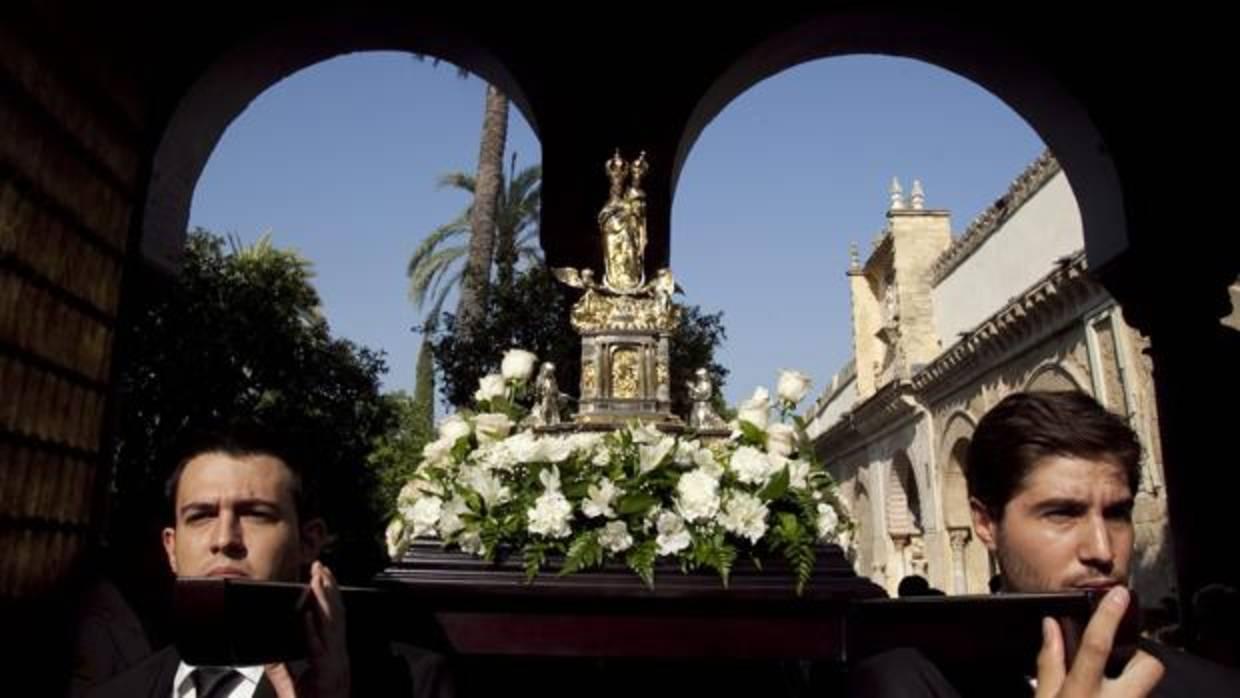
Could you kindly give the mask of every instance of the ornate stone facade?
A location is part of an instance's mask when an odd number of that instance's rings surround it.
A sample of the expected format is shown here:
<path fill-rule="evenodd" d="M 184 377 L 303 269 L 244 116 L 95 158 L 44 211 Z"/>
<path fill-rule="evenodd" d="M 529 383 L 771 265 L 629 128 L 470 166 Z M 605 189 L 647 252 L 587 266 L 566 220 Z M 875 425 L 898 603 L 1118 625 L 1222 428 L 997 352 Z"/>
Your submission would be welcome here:
<path fill-rule="evenodd" d="M 1045 153 L 1015 180 L 1009 191 L 953 242 L 948 212 L 894 205 L 871 255 L 850 265 L 854 358 L 830 383 L 807 417 L 820 453 L 829 465 L 858 524 L 855 553 L 859 571 L 893 592 L 904 574 L 921 574 L 947 593 L 985 593 L 995 565 L 972 531 L 963 466 L 965 452 L 979 417 L 1008 394 L 1027 389 L 1078 389 L 1091 394 L 1110 409 L 1129 416 L 1146 450 L 1135 517 L 1138 553 L 1134 565 L 1134 587 L 1149 606 L 1170 593 L 1173 576 L 1154 397 L 1145 340 L 1125 324 L 1115 302 L 1087 273 L 1076 203 L 1054 157 Z M 941 289 L 947 283 L 967 284 L 991 310 L 983 320 L 954 336 L 938 336 L 941 326 L 961 323 L 942 304 L 955 298 Z M 1008 252 L 1021 255 L 1019 265 L 1040 265 L 1042 276 L 1011 298 L 988 290 L 1003 287 L 995 261 Z M 1030 247 L 1042 246 L 1043 258 L 1027 258 Z"/>

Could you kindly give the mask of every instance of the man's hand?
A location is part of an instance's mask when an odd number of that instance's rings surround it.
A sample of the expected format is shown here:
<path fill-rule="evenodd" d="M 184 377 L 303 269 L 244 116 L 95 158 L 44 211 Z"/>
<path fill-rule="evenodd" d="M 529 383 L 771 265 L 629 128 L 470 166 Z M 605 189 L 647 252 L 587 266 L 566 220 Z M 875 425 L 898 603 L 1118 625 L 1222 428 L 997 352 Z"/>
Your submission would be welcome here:
<path fill-rule="evenodd" d="M 1115 587 L 1106 594 L 1087 625 L 1072 667 L 1065 672 L 1064 644 L 1059 625 L 1051 618 L 1043 618 L 1043 643 L 1036 662 L 1038 668 L 1036 698 L 1117 698 L 1140 697 L 1148 695 L 1161 679 L 1164 669 L 1157 659 L 1143 651 L 1137 651 L 1118 677 L 1111 679 L 1104 678 L 1104 669 L 1112 648 L 1114 637 L 1130 601 L 1130 594 L 1123 587 Z"/>
<path fill-rule="evenodd" d="M 346 642 L 347 638 L 345 612 L 340 591 L 334 576 L 326 566 L 316 560 L 311 567 L 310 589 L 312 600 L 305 616 L 307 647 L 309 651 L 309 667 L 295 683 L 284 664 L 274 664 L 266 666 L 266 676 L 272 684 L 278 698 L 349 698 L 351 681 L 350 668 Z"/>

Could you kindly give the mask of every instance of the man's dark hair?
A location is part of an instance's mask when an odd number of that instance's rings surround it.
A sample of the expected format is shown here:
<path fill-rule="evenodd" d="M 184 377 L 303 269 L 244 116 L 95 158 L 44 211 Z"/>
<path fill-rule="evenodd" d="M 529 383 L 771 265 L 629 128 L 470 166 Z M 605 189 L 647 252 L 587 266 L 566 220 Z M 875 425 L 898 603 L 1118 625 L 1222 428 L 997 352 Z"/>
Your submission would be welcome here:
<path fill-rule="evenodd" d="M 295 438 L 280 435 L 263 427 L 254 425 L 239 425 L 196 430 L 187 433 L 176 450 L 175 465 L 166 482 L 165 491 L 168 513 L 174 525 L 176 520 L 176 501 L 180 479 L 188 463 L 198 456 L 209 453 L 219 453 L 235 458 L 251 456 L 268 456 L 280 460 L 290 472 L 293 490 L 292 495 L 299 524 L 318 516 L 317 500 L 314 494 L 313 482 L 306 479 L 304 449 Z"/>
<path fill-rule="evenodd" d="M 1138 488 L 1141 448 L 1137 436 L 1124 419 L 1106 409 L 1087 394 L 1077 391 L 1015 393 L 1005 398 L 981 419 L 968 449 L 965 469 L 969 495 L 981 503 L 995 520 L 1001 519 L 1007 502 L 1013 497 L 1024 479 L 1040 459 L 1054 456 L 1071 457 L 1114 462 L 1124 469 L 1130 490 L 1135 494 Z"/>
<path fill-rule="evenodd" d="M 897 593 L 900 598 L 926 596 L 931 595 L 931 588 L 928 580 L 919 575 L 908 575 L 901 579 L 898 585 Z"/>

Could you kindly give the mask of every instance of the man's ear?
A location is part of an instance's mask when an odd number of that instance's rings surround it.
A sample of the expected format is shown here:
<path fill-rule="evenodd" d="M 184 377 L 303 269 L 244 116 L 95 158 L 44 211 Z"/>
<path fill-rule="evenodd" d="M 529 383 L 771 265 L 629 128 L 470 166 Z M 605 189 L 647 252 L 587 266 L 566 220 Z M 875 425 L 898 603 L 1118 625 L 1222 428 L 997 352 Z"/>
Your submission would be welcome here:
<path fill-rule="evenodd" d="M 167 527 L 162 530 L 162 541 L 165 552 L 167 556 L 170 569 L 175 577 L 178 572 L 175 550 L 175 545 L 176 535 L 175 528 Z"/>
<path fill-rule="evenodd" d="M 994 518 L 988 508 L 977 498 L 970 498 L 970 507 L 974 530 L 979 540 L 993 553 L 996 549 L 999 521 Z"/>
<path fill-rule="evenodd" d="M 301 525 L 300 534 L 301 543 L 302 565 L 308 565 L 318 558 L 320 553 L 327 540 L 327 529 L 324 519 L 316 517 L 308 520 Z"/>

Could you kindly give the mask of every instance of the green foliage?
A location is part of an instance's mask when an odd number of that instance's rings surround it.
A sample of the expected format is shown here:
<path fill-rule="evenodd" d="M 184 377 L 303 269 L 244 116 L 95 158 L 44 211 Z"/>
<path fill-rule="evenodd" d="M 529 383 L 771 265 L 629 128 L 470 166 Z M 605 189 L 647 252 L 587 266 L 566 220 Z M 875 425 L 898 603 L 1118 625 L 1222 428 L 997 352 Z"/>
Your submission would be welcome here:
<path fill-rule="evenodd" d="M 526 582 L 532 582 L 546 561 L 548 549 L 547 543 L 536 541 L 531 541 L 524 547 L 523 554 Z"/>
<path fill-rule="evenodd" d="M 759 498 L 767 502 L 781 498 L 789 491 L 790 481 L 790 475 L 789 468 L 785 465 L 758 494 Z"/>
<path fill-rule="evenodd" d="M 382 396 L 395 419 L 392 428 L 377 437 L 367 461 L 378 481 L 374 494 L 375 506 L 383 519 L 389 519 L 395 512 L 396 496 L 405 483 L 411 479 L 418 463 L 424 446 L 435 437 L 433 427 L 427 417 L 424 406 L 404 392 L 398 391 Z"/>
<path fill-rule="evenodd" d="M 560 575 L 566 575 L 586 569 L 601 567 L 605 557 L 605 552 L 599 540 L 599 534 L 597 530 L 588 530 L 577 535 L 570 544 L 563 564 L 559 572 Z"/>
<path fill-rule="evenodd" d="M 147 278 L 121 331 L 124 350 L 119 365 L 112 509 L 109 537 L 112 549 L 122 556 L 124 547 L 146 545 L 166 510 L 161 487 L 172 466 L 173 455 L 186 431 L 240 422 L 262 424 L 296 439 L 317 458 L 306 465 L 308 480 L 319 483 L 324 514 L 334 537 L 326 558 L 343 579 L 368 578 L 382 562 L 381 519 L 374 492 L 380 475 L 366 465 L 371 446 L 395 424 L 394 403 L 379 395 L 379 378 L 386 369 L 381 355 L 331 335 L 320 310 L 310 263 L 293 251 L 276 249 L 267 237 L 245 248 L 200 229 L 189 235 L 180 273 L 175 279 Z"/>
<path fill-rule="evenodd" d="M 731 570 L 737 557 L 737 549 L 726 541 L 725 533 L 718 528 L 706 535 L 694 535 L 692 544 L 691 557 L 695 565 L 705 566 L 716 571 L 720 575 L 724 588 L 728 586 Z"/>
<path fill-rule="evenodd" d="M 781 552 L 793 571 L 797 595 L 801 594 L 813 571 L 815 559 L 814 534 L 805 528 L 795 514 L 781 511 L 776 515 L 776 525 L 771 529 L 772 546 Z"/>
<path fill-rule="evenodd" d="M 631 548 L 626 555 L 626 565 L 650 588 L 654 588 L 654 566 L 658 551 L 656 541 L 648 540 Z"/>

